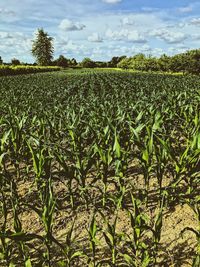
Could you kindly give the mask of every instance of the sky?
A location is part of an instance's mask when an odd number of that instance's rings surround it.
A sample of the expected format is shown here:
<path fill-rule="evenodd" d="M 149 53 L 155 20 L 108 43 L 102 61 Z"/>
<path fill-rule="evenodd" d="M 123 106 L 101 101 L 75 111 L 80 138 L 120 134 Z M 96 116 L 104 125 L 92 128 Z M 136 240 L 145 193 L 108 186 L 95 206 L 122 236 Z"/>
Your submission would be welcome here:
<path fill-rule="evenodd" d="M 43 28 L 50 36 L 54 38 L 54 56 L 55 58 L 62 54 L 68 58 L 75 58 L 79 61 L 86 57 L 90 57 L 93 60 L 105 61 L 110 59 L 114 56 L 119 56 L 124 55 L 131 56 L 138 53 L 143 53 L 147 55 L 159 56 L 164 53 L 170 55 L 181 53 L 190 49 L 195 49 L 200 48 L 200 1 L 186 0 L 77 0 L 0 0 L 0 55 L 5 62 L 9 62 L 13 57 L 25 62 L 33 63 L 35 59 L 31 56 L 31 46 L 38 28 Z"/>

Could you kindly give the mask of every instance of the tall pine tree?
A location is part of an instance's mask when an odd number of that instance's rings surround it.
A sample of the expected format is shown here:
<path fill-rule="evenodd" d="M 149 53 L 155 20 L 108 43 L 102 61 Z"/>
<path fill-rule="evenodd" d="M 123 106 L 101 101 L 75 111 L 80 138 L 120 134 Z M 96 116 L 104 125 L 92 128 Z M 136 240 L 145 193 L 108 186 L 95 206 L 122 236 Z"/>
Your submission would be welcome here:
<path fill-rule="evenodd" d="M 32 50 L 32 54 L 36 59 L 37 64 L 40 65 L 45 66 L 50 65 L 51 61 L 53 58 L 54 47 L 53 46 L 53 38 L 48 35 L 48 33 L 44 32 L 45 31 L 41 28 L 42 29 L 38 29 L 38 31 L 36 35 L 36 39 L 33 41 Z"/>

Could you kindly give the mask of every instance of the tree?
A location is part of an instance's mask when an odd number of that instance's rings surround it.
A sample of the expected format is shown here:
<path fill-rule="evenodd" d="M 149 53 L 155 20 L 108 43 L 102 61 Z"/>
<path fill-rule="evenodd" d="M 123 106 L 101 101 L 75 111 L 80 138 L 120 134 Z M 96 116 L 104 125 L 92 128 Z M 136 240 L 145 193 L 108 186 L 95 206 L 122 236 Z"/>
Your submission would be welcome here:
<path fill-rule="evenodd" d="M 61 54 L 57 60 L 55 60 L 56 65 L 62 67 L 68 67 L 69 65 L 69 60 L 62 55 Z"/>
<path fill-rule="evenodd" d="M 191 50 L 187 52 L 184 54 L 183 54 L 182 58 L 185 70 L 190 73 L 197 74 L 199 74 L 200 72 L 200 49 L 195 49 L 197 50 Z"/>
<path fill-rule="evenodd" d="M 75 58 L 72 58 L 70 62 L 71 67 L 72 66 L 76 66 L 77 64 L 77 62 Z"/>
<path fill-rule="evenodd" d="M 82 62 L 81 61 L 81 66 L 85 68 L 94 68 L 96 66 L 95 62 L 90 59 L 91 58 L 84 58 Z"/>
<path fill-rule="evenodd" d="M 0 55 L 0 65 L 4 64 L 3 63 L 3 61 Z"/>
<path fill-rule="evenodd" d="M 125 56 L 122 56 L 118 57 L 113 57 L 109 63 L 108 61 L 108 67 L 115 68 L 116 68 L 118 63 L 120 63 L 120 61 L 121 61 L 125 58 L 127 57 Z"/>
<path fill-rule="evenodd" d="M 170 64 L 171 58 L 165 54 L 164 54 L 158 59 L 159 69 L 162 71 L 169 71 L 170 69 Z"/>
<path fill-rule="evenodd" d="M 117 65 L 118 68 L 127 69 L 131 68 L 130 64 L 131 65 L 132 58 L 125 58 L 121 60 Z"/>
<path fill-rule="evenodd" d="M 19 60 L 15 58 L 14 57 L 11 61 L 11 64 L 16 66 L 21 64 Z"/>
<path fill-rule="evenodd" d="M 50 65 L 51 61 L 53 58 L 54 47 L 53 46 L 53 38 L 48 35 L 49 34 L 43 31 L 45 30 L 41 29 L 38 29 L 38 31 L 36 35 L 36 39 L 33 42 L 32 49 L 32 53 L 36 60 L 39 65 L 43 65 L 45 66 Z"/>
<path fill-rule="evenodd" d="M 95 61 L 96 67 L 99 68 L 106 68 L 107 66 L 107 62 L 99 61 Z"/>

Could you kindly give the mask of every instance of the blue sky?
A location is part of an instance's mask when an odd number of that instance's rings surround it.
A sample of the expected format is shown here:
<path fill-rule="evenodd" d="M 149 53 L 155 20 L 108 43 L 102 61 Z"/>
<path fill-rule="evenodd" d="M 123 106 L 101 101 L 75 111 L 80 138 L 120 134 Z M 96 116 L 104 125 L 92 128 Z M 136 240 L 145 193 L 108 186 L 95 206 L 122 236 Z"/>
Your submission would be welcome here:
<path fill-rule="evenodd" d="M 165 53 L 170 55 L 183 52 L 189 49 L 195 49 L 200 47 L 200 1 L 184 0 L 83 0 L 0 0 L 0 55 L 4 61 L 8 62 L 14 57 L 26 62 L 34 62 L 30 52 L 32 43 L 37 29 L 43 27 L 45 31 L 54 38 L 55 56 L 56 57 L 62 54 L 69 58 L 75 57 L 79 62 L 85 57 L 89 57 L 95 60 L 108 60 L 115 56 L 126 55 L 130 56 L 139 53 L 143 53 L 158 56 Z"/>

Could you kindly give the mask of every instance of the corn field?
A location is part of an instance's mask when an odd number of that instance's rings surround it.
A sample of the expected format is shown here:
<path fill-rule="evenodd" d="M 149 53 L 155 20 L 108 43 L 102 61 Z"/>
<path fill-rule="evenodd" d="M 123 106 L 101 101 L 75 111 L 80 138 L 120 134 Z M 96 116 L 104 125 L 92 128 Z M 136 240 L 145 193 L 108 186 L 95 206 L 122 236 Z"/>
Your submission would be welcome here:
<path fill-rule="evenodd" d="M 0 266 L 19 267 L 43 266 L 74 267 L 85 266 L 92 267 L 109 266 L 113 267 L 182 266 L 200 267 L 200 88 L 200 78 L 193 76 L 177 76 L 157 74 L 147 74 L 97 70 L 74 70 L 70 72 L 62 71 L 58 72 L 10 77 L 1 77 L 0 84 L 0 244 Z"/>

